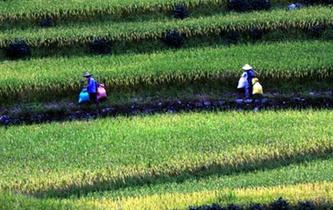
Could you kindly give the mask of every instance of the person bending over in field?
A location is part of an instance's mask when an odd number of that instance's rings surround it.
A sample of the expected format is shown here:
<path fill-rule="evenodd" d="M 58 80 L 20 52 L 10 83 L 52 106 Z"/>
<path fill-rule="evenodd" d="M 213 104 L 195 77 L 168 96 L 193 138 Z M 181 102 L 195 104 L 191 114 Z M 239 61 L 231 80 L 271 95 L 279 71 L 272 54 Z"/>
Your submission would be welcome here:
<path fill-rule="evenodd" d="M 259 79 L 257 78 L 253 78 L 252 81 L 253 88 L 253 92 L 252 92 L 254 100 L 256 98 L 262 98 L 263 94 L 263 88 L 261 84 L 259 83 Z"/>
<path fill-rule="evenodd" d="M 86 74 L 85 72 L 83 76 L 87 81 L 87 90 L 89 95 L 89 99 L 91 103 L 95 103 L 98 104 L 97 96 L 97 92 L 98 84 L 95 80 L 90 73 L 86 72 Z"/>
<path fill-rule="evenodd" d="M 252 80 L 253 90 L 252 95 L 253 93 L 253 98 L 255 107 L 255 111 L 260 109 L 262 105 L 263 89 L 262 85 L 259 83 L 259 79 L 257 78 L 253 78 Z"/>

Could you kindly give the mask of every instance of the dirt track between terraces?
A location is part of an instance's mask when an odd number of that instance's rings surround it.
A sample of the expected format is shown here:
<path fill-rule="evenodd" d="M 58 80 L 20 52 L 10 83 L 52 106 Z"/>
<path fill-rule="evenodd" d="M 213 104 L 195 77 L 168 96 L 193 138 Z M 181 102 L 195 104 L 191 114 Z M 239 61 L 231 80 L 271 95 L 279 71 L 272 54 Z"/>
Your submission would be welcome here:
<path fill-rule="evenodd" d="M 253 101 L 247 101 L 240 99 L 233 98 L 209 99 L 201 99 L 183 100 L 179 99 L 164 101 L 158 101 L 146 103 L 130 103 L 122 105 L 109 105 L 101 104 L 99 108 L 92 106 L 84 106 L 72 103 L 71 105 L 52 103 L 48 103 L 42 111 L 37 111 L 26 109 L 0 110 L 0 126 L 6 126 L 26 124 L 33 124 L 79 120 L 90 120 L 99 118 L 121 116 L 126 116 L 145 115 L 159 113 L 174 113 L 196 111 L 226 111 L 230 110 L 247 111 L 272 110 L 295 109 L 306 109 L 310 108 L 317 109 L 333 109 L 333 91 L 324 94 L 293 96 L 272 95 L 262 99 L 261 103 L 256 103 Z"/>

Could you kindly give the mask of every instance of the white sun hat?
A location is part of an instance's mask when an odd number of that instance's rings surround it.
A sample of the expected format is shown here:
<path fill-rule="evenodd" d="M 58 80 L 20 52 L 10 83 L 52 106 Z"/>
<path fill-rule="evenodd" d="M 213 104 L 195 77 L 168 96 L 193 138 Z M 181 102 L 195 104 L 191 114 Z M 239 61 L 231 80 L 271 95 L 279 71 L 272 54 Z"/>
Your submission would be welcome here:
<path fill-rule="evenodd" d="M 248 64 L 245 65 L 241 68 L 246 71 L 249 70 L 253 69 L 251 68 L 253 67 Z"/>

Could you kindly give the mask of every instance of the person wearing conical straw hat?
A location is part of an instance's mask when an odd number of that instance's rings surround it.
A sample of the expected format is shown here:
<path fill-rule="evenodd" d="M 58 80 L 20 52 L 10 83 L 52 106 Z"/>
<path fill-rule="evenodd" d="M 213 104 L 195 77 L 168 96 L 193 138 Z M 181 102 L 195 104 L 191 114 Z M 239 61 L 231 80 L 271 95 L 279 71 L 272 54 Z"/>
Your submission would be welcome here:
<path fill-rule="evenodd" d="M 96 103 L 96 104 L 98 103 L 97 96 L 97 92 L 98 84 L 89 72 L 85 72 L 83 75 L 83 76 L 87 81 L 87 90 L 89 94 L 89 98 L 91 103 Z"/>
<path fill-rule="evenodd" d="M 252 94 L 252 90 L 253 88 L 252 84 L 252 80 L 255 76 L 255 71 L 254 73 L 253 67 L 248 64 L 247 64 L 242 67 L 242 68 L 244 72 L 243 71 L 243 76 L 246 77 L 247 82 L 245 84 L 245 96 L 247 99 L 251 98 Z"/>

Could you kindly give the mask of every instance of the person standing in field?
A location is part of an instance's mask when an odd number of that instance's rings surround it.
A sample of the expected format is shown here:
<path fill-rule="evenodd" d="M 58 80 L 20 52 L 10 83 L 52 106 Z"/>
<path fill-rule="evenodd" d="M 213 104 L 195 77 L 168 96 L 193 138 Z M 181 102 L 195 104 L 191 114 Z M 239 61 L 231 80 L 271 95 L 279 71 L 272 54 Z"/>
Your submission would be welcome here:
<path fill-rule="evenodd" d="M 95 79 L 94 79 L 90 73 L 86 72 L 87 73 L 84 73 L 83 77 L 86 79 L 87 83 L 87 90 L 89 95 L 89 99 L 91 103 L 96 103 L 96 104 L 98 103 L 97 96 L 97 92 L 98 84 Z"/>
<path fill-rule="evenodd" d="M 252 96 L 253 88 L 252 84 L 252 80 L 255 76 L 255 71 L 254 73 L 253 67 L 248 64 L 247 64 L 242 67 L 243 71 L 242 77 L 246 78 L 246 82 L 244 84 L 245 97 L 246 99 L 250 99 Z"/>

